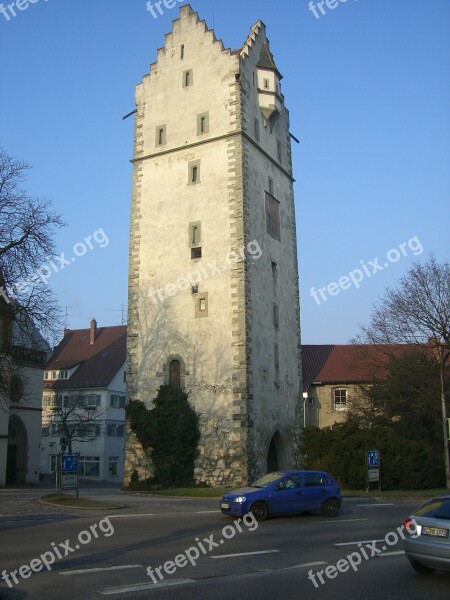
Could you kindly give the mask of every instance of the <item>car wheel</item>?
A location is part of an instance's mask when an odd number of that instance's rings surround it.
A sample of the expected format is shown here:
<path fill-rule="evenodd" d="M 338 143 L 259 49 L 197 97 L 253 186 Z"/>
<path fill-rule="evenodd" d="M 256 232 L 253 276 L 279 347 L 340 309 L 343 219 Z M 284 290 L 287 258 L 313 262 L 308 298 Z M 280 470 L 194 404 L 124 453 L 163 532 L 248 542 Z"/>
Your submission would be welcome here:
<path fill-rule="evenodd" d="M 251 508 L 251 513 L 253 514 L 257 521 L 263 521 L 267 519 L 269 515 L 269 513 L 268 508 L 266 504 L 262 502 L 256 502 Z"/>
<path fill-rule="evenodd" d="M 435 572 L 434 568 L 423 565 L 421 563 L 414 561 L 410 561 L 413 568 L 415 570 L 419 573 L 424 574 L 430 574 Z"/>
<path fill-rule="evenodd" d="M 339 504 L 337 500 L 335 499 L 327 499 L 323 505 L 322 510 L 323 514 L 328 517 L 334 517 L 338 514 L 339 510 Z"/>

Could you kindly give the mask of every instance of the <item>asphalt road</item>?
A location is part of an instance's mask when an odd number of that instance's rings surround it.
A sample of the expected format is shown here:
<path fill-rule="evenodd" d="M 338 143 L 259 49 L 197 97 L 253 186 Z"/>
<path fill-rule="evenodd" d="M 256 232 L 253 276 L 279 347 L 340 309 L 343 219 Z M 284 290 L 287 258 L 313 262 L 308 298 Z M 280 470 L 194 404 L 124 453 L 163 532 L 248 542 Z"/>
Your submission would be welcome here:
<path fill-rule="evenodd" d="M 284 597 L 318 600 L 362 597 L 366 600 L 393 599 L 422 600 L 429 597 L 435 600 L 448 599 L 450 590 L 450 573 L 438 572 L 429 577 L 415 573 L 405 558 L 398 529 L 404 519 L 420 501 L 398 501 L 380 504 L 368 499 L 345 500 L 338 518 L 328 519 L 319 514 L 277 518 L 258 524 L 250 518 L 238 524 L 218 512 L 216 499 L 187 499 L 120 495 L 119 499 L 129 508 L 110 512 L 68 513 L 42 508 L 39 514 L 0 517 L 0 566 L 7 572 L 12 588 L 2 579 L 0 586 L 0 599 L 66 600 L 151 598 L 160 599 L 231 600 L 276 599 Z M 117 501 L 118 497 L 114 489 L 84 490 L 83 495 Z M 42 556 L 54 563 L 35 572 L 25 567 Z M 36 491 L 0 494 L 0 504 L 6 498 L 38 497 Z M 329 568 L 339 562 L 342 571 Z M 350 554 L 354 567 L 348 562 Z M 33 564 L 37 571 L 39 563 Z"/>

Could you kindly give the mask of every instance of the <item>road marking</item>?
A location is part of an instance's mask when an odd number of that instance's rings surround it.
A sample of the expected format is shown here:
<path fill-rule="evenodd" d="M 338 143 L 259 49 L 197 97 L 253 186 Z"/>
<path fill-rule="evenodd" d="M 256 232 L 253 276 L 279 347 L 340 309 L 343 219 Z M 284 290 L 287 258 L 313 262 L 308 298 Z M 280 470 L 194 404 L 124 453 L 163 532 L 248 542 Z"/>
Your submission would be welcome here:
<path fill-rule="evenodd" d="M 107 588 L 100 592 L 99 593 L 103 595 L 108 595 L 121 594 L 131 592 L 141 591 L 172 586 L 181 585 L 195 582 L 191 579 L 179 579 L 177 580 L 173 580 L 157 583 L 149 583 L 133 584 L 126 586 L 121 587 Z"/>
<path fill-rule="evenodd" d="M 110 567 L 104 567 L 85 569 L 76 570 L 60 572 L 59 574 L 65 576 L 77 574 L 85 574 L 104 571 L 109 571 L 126 569 L 139 568 L 143 568 L 143 565 L 134 564 L 132 565 L 125 565 Z"/>
<path fill-rule="evenodd" d="M 374 540 L 374 539 L 369 540 L 355 541 L 343 543 L 336 543 L 332 545 L 336 546 L 344 546 L 361 544 L 377 542 L 383 542 L 385 541 L 384 538 L 382 539 L 378 539 Z"/>
<path fill-rule="evenodd" d="M 375 555 L 379 557 L 391 556 L 400 555 L 404 555 L 405 553 L 405 551 L 393 551 L 391 552 L 384 552 L 380 554 Z"/>
<path fill-rule="evenodd" d="M 141 514 L 128 514 L 112 515 L 108 515 L 107 518 L 126 518 L 139 517 L 156 516 L 156 513 L 143 513 Z"/>
<path fill-rule="evenodd" d="M 353 519 L 332 519 L 334 520 L 329 519 L 320 521 L 314 521 L 314 524 L 319 523 L 329 523 L 327 524 L 335 523 L 350 522 L 363 521 L 367 521 L 370 519 L 366 518 L 357 518 Z"/>
<path fill-rule="evenodd" d="M 268 550 L 249 552 L 238 553 L 232 554 L 222 555 L 210 556 L 211 559 L 216 559 L 234 557 L 256 555 L 273 553 L 277 553 L 281 551 L 279 550 L 274 549 L 276 550 Z"/>
<path fill-rule="evenodd" d="M 291 569 L 304 568 L 316 566 L 326 565 L 329 564 L 325 561 L 318 561 L 316 562 L 306 563 L 290 567 L 286 567 L 285 570 Z"/>
<path fill-rule="evenodd" d="M 206 511 L 196 511 L 195 514 L 204 514 L 215 513 L 219 514 L 219 511 L 217 510 L 210 510 Z"/>
<path fill-rule="evenodd" d="M 357 504 L 358 507 L 380 507 L 391 506 L 395 506 L 395 504 L 393 503 L 366 503 L 362 504 Z"/>

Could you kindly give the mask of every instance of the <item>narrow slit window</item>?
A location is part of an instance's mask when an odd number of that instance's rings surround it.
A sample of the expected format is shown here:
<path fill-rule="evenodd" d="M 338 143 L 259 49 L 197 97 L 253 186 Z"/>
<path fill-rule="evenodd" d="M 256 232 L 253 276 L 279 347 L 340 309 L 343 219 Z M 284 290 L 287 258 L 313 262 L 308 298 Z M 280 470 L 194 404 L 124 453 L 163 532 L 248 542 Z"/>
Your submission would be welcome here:
<path fill-rule="evenodd" d="M 188 87 L 193 85 L 193 71 L 191 70 L 187 70 L 183 72 L 183 87 Z"/>
<path fill-rule="evenodd" d="M 156 128 L 156 133 L 155 140 L 156 146 L 162 146 L 166 144 L 166 125 L 161 125 Z"/>
<path fill-rule="evenodd" d="M 200 135 L 205 134 L 209 132 L 209 112 L 204 112 L 206 113 L 202 113 L 197 116 L 197 135 Z"/>
<path fill-rule="evenodd" d="M 194 185 L 200 182 L 200 162 L 198 159 L 197 161 L 193 161 L 189 162 L 188 168 L 189 172 L 189 177 L 188 181 L 189 185 Z"/>
<path fill-rule="evenodd" d="M 264 89 L 268 90 L 269 88 L 270 90 L 270 84 L 269 79 L 265 78 L 264 79 Z"/>
<path fill-rule="evenodd" d="M 183 45 L 181 45 L 180 54 L 181 59 L 184 59 L 185 53 L 185 46 Z"/>
<path fill-rule="evenodd" d="M 260 127 L 258 119 L 255 119 L 254 124 L 254 136 L 257 141 L 260 141 Z"/>

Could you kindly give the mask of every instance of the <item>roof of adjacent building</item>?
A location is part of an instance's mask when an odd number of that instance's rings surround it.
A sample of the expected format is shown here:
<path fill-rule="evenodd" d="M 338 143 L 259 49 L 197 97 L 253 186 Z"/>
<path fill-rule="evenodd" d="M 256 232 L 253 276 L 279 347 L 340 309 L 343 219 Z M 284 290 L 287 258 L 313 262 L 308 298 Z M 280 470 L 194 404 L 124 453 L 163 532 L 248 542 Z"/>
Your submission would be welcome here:
<path fill-rule="evenodd" d="M 111 326 L 96 328 L 94 343 L 90 344 L 91 329 L 66 330 L 63 339 L 56 348 L 47 365 L 48 370 L 70 369 L 78 365 L 79 366 L 69 379 L 45 381 L 44 386 L 48 389 L 66 389 L 100 387 L 107 387 L 124 363 L 126 359 L 126 348 L 127 326 Z"/>
<path fill-rule="evenodd" d="M 396 355 L 408 349 L 417 348 L 417 346 L 404 344 L 376 345 L 354 344 L 350 345 L 302 345 L 302 365 L 303 387 L 306 391 L 312 383 L 330 384 L 335 383 L 368 383 L 386 376 L 386 368 L 390 355 Z"/>

